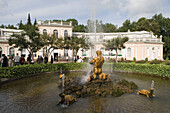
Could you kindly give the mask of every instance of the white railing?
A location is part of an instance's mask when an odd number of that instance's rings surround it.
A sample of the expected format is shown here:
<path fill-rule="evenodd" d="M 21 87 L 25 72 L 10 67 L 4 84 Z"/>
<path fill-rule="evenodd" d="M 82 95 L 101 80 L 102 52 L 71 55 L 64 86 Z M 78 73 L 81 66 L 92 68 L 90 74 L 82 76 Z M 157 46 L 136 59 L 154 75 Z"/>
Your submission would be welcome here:
<path fill-rule="evenodd" d="M 158 42 L 156 43 L 162 42 L 162 39 L 160 38 L 131 38 L 130 37 L 129 42 Z"/>
<path fill-rule="evenodd" d="M 13 38 L 15 37 L 5 36 L 0 36 L 0 42 L 8 42 L 8 39 Z"/>

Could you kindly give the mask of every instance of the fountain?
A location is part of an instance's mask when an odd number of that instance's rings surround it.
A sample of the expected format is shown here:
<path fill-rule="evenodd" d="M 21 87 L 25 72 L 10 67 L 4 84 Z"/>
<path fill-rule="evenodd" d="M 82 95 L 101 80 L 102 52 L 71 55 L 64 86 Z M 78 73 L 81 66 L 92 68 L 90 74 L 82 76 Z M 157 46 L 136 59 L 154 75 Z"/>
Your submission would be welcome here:
<path fill-rule="evenodd" d="M 102 72 L 102 66 L 104 62 L 104 59 L 101 51 L 96 51 L 97 57 L 96 57 L 89 62 L 89 63 L 94 65 L 94 67 L 92 75 L 89 75 L 88 81 L 84 83 L 81 82 L 81 81 L 84 76 L 74 77 L 63 77 L 63 73 L 62 76 L 62 82 L 60 82 L 59 87 L 60 88 L 65 89 L 58 95 L 62 98 L 61 99 L 58 103 L 58 104 L 63 105 L 64 104 L 68 106 L 73 103 L 76 102 L 76 98 L 94 96 L 101 96 L 105 97 L 110 94 L 111 95 L 115 97 L 123 95 L 125 93 L 133 93 L 139 87 L 133 82 L 129 82 L 125 80 L 114 80 L 112 81 L 109 76 L 109 75 Z"/>

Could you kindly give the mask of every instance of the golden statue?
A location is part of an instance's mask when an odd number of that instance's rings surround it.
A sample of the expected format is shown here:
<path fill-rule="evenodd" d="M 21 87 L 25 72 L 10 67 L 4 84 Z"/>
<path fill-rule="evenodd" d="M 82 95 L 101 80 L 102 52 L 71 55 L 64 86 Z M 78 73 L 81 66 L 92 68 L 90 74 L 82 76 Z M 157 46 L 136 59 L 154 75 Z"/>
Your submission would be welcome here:
<path fill-rule="evenodd" d="M 93 64 L 94 64 L 94 68 L 93 73 L 88 79 L 88 81 L 97 80 L 106 80 L 110 81 L 109 75 L 107 75 L 104 73 L 102 73 L 102 66 L 104 62 L 104 59 L 102 55 L 102 52 L 98 50 L 97 52 L 96 50 L 97 57 L 96 57 L 91 61 L 88 63 Z"/>
<path fill-rule="evenodd" d="M 150 97 L 154 97 L 155 96 L 154 93 L 154 88 L 150 88 L 150 91 L 149 91 L 145 89 L 141 90 L 142 91 L 137 91 L 137 95 L 138 94 L 144 95 L 149 98 Z"/>

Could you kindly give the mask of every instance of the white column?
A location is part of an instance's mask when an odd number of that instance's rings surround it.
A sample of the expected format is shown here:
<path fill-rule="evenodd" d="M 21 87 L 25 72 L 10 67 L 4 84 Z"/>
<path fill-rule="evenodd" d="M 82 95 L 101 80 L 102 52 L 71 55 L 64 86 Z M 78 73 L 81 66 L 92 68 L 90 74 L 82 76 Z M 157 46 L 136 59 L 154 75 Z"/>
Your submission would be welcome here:
<path fill-rule="evenodd" d="M 8 46 L 6 44 L 5 47 L 5 55 L 7 56 L 9 54 L 8 50 Z"/>

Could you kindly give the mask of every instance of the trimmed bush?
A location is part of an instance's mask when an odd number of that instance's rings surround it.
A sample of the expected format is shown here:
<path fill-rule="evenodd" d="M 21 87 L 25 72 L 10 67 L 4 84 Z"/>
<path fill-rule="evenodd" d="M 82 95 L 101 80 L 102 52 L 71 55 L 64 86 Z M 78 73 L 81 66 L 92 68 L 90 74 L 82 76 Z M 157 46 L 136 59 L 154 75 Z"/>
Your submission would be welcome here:
<path fill-rule="evenodd" d="M 136 57 L 133 57 L 133 61 L 137 62 L 136 61 Z"/>
<path fill-rule="evenodd" d="M 159 64 L 163 61 L 159 60 L 154 60 L 149 63 L 151 64 Z"/>
<path fill-rule="evenodd" d="M 145 59 L 146 63 L 148 60 L 147 56 Z"/>
<path fill-rule="evenodd" d="M 124 62 L 124 58 L 122 56 L 121 58 L 121 62 Z"/>
<path fill-rule="evenodd" d="M 141 73 L 146 74 L 158 75 L 163 76 L 169 76 L 170 78 L 170 67 L 169 65 L 151 64 L 153 65 L 147 64 L 141 64 L 125 63 L 114 63 L 113 66 L 114 70 L 121 71 L 128 71 Z"/>
<path fill-rule="evenodd" d="M 170 62 L 166 62 L 165 65 L 170 65 Z"/>
<path fill-rule="evenodd" d="M 51 72 L 60 71 L 61 66 L 63 71 L 72 70 L 79 70 L 83 69 L 84 65 L 85 67 L 84 63 L 62 63 L 60 64 L 38 64 L 28 65 L 24 65 L 9 67 L 1 67 L 0 70 L 0 78 L 4 78 L 3 77 L 7 78 L 20 77 L 27 76 L 33 74 L 41 73 L 46 72 Z"/>

